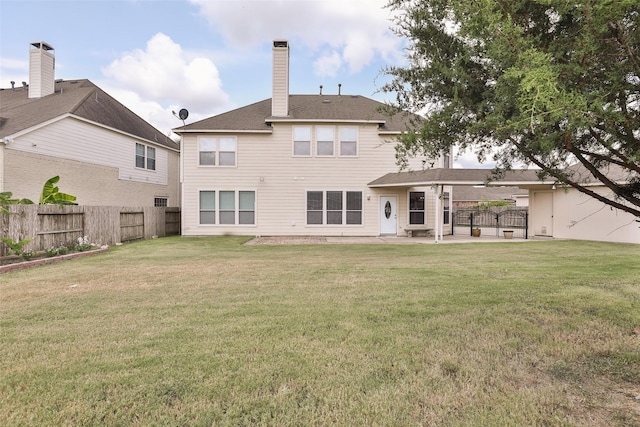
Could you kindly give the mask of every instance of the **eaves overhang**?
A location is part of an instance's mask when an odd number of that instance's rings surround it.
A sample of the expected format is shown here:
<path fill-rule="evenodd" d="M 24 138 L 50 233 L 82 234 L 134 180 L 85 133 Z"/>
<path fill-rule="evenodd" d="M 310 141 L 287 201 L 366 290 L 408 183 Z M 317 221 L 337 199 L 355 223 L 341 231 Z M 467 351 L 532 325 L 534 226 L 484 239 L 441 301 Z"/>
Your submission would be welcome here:
<path fill-rule="evenodd" d="M 534 170 L 516 170 L 508 171 L 503 178 L 492 177 L 492 170 L 488 169 L 447 169 L 438 168 L 425 170 L 391 173 L 385 175 L 367 184 L 369 188 L 417 187 L 441 185 L 454 186 L 517 186 L 538 184 L 551 185 L 557 181 L 549 180 L 540 180 L 537 175 L 538 171 Z"/>

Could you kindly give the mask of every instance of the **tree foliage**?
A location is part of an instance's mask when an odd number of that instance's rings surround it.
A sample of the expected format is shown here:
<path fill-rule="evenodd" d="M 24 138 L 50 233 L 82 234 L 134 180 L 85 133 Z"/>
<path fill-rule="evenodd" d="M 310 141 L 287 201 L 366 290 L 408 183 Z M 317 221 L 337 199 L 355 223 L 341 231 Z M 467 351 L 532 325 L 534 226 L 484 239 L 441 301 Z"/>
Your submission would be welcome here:
<path fill-rule="evenodd" d="M 498 170 L 505 170 L 519 162 L 540 167 L 542 176 L 554 176 L 559 183 L 571 186 L 608 204 L 640 217 L 640 2 L 636 0 L 588 0 L 580 1 L 524 0 L 391 0 L 388 5 L 396 14 L 394 30 L 408 40 L 407 65 L 386 69 L 392 79 L 382 90 L 396 94 L 395 106 L 401 109 L 423 113 L 427 119 L 401 139 L 399 157 L 404 160 L 408 154 L 422 153 L 433 156 L 449 151 L 451 146 L 476 150 L 479 160 L 483 161 L 492 156 Z M 593 192 L 579 171 L 588 172 L 589 179 L 599 181 L 610 189 L 609 196 Z"/>
<path fill-rule="evenodd" d="M 65 193 L 59 192 L 59 188 L 55 185 L 60 179 L 59 175 L 51 178 L 44 184 L 39 201 L 39 204 L 48 204 L 71 205 L 75 205 L 78 203 L 75 203 L 76 197 Z"/>
<path fill-rule="evenodd" d="M 21 199 L 13 199 L 13 192 L 0 192 L 0 213 L 10 215 L 10 211 L 3 206 L 15 204 L 33 204 L 33 201 L 25 198 Z"/>

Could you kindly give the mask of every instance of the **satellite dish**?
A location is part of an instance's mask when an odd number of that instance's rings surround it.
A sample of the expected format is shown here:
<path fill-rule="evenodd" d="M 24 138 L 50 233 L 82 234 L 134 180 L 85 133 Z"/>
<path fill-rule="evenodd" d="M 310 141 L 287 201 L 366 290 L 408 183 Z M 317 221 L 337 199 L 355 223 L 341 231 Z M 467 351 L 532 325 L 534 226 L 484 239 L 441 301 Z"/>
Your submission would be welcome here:
<path fill-rule="evenodd" d="M 185 120 L 187 119 L 189 114 L 188 110 L 184 109 L 181 109 L 178 114 L 179 118 L 184 121 Z"/>

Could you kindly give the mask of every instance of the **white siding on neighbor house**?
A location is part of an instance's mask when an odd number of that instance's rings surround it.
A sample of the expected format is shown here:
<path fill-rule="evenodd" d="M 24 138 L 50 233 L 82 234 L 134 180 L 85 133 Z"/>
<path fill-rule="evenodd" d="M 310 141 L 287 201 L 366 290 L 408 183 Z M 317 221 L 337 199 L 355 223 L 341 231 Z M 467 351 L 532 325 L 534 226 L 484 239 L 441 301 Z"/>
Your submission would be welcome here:
<path fill-rule="evenodd" d="M 621 210 L 616 209 L 574 189 L 558 189 L 551 192 L 553 196 L 553 237 L 558 238 L 640 244 L 640 224 L 634 216 Z M 536 192 L 532 192 L 532 216 L 536 215 L 539 207 L 534 204 L 538 202 L 535 196 Z M 591 189 L 601 194 L 611 197 L 610 191 L 603 187 L 592 187 Z"/>
<path fill-rule="evenodd" d="M 168 185 L 168 150 L 160 146 L 151 145 L 156 148 L 156 171 L 135 168 L 135 142 L 143 143 L 133 137 L 125 135 L 69 117 L 52 123 L 18 137 L 11 142 L 7 149 L 23 151 L 43 155 L 74 160 L 79 162 L 118 168 L 118 179 L 163 185 Z"/>
<path fill-rule="evenodd" d="M 381 191 L 368 188 L 366 184 L 386 173 L 397 171 L 394 146 L 390 143 L 383 143 L 390 137 L 379 137 L 376 125 L 356 124 L 358 131 L 358 156 L 339 157 L 339 141 L 336 140 L 335 155 L 330 157 L 295 157 L 292 153 L 293 138 L 291 124 L 273 123 L 273 134 L 237 134 L 237 167 L 199 167 L 197 136 L 188 134 L 183 137 L 183 235 L 215 235 L 226 234 L 249 235 L 313 235 L 358 236 L 379 234 L 379 196 L 383 194 L 398 195 L 398 232 L 402 233 L 407 217 L 407 189 L 386 189 Z M 256 192 L 256 224 L 251 226 L 241 225 L 228 226 L 214 225 L 199 225 L 199 191 L 251 190 Z M 363 197 L 363 225 L 306 225 L 306 203 L 307 191 L 360 191 Z M 343 123 L 323 123 L 322 126 L 348 126 Z M 433 212 L 427 212 L 427 218 L 433 218 Z M 296 123 L 297 127 L 312 124 Z M 315 144 L 310 151 L 315 152 Z"/>
<path fill-rule="evenodd" d="M 52 53 L 40 48 L 34 48 L 30 50 L 30 62 L 29 81 L 28 98 L 39 98 L 48 95 L 53 94 L 55 89 L 55 58 Z"/>

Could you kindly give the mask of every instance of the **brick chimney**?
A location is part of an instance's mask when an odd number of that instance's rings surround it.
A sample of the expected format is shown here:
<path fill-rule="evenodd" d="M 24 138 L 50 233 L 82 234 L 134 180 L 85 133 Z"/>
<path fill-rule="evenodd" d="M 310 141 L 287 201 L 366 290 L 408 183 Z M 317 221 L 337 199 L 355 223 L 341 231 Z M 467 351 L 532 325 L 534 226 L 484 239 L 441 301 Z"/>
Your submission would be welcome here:
<path fill-rule="evenodd" d="M 287 40 L 273 40 L 273 77 L 272 88 L 273 92 L 272 97 L 272 116 L 277 117 L 285 117 L 289 115 L 289 46 Z"/>
<path fill-rule="evenodd" d="M 44 42 L 32 42 L 29 54 L 29 98 L 40 98 L 54 93 L 55 87 L 55 59 L 53 47 Z"/>

